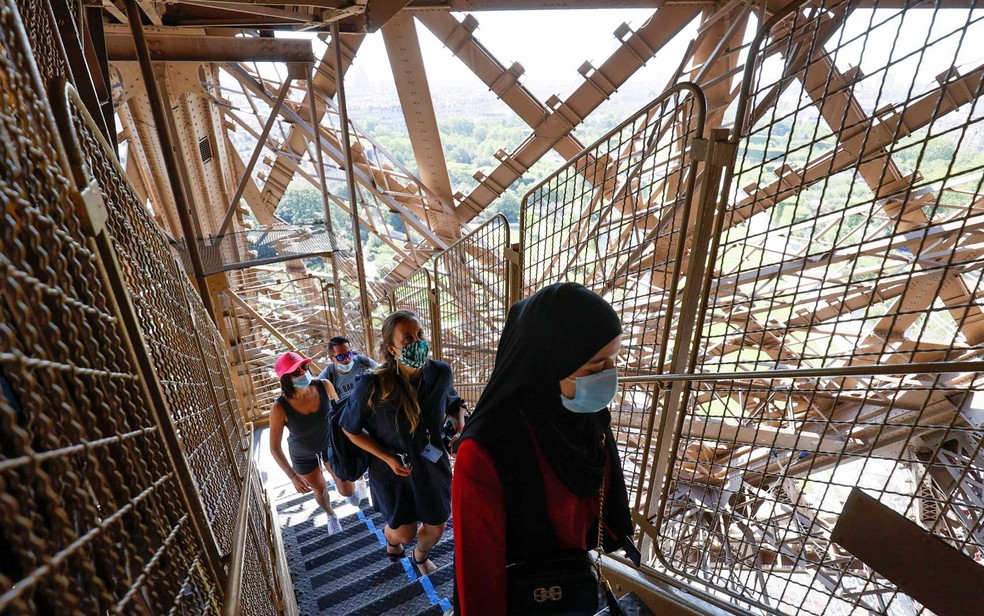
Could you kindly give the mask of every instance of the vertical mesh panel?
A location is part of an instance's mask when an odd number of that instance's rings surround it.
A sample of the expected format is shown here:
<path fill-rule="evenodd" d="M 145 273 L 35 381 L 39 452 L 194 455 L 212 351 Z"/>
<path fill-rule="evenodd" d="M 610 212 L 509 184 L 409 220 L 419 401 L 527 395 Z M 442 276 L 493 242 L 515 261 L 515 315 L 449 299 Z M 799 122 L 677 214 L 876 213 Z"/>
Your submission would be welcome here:
<path fill-rule="evenodd" d="M 984 34 L 984 14 L 980 10 L 913 8 L 827 1 L 806 3 L 767 24 L 752 47 L 738 114 L 739 159 L 719 225 L 695 371 L 680 397 L 683 403 L 665 499 L 655 517 L 661 565 L 746 602 L 754 611 L 793 614 L 927 613 L 919 604 L 830 539 L 848 495 L 856 487 L 979 562 L 982 556 L 981 432 L 979 365 L 961 363 L 982 358 L 984 331 L 980 286 L 982 174 L 984 166 L 981 97 L 984 87 L 979 42 Z"/>
<path fill-rule="evenodd" d="M 496 351 L 508 308 L 508 291 L 507 286 L 508 266 L 506 251 L 509 247 L 509 226 L 505 217 L 500 215 L 491 219 L 440 254 L 435 260 L 434 277 L 440 316 L 440 347 L 442 359 L 451 365 L 459 395 L 473 405 L 477 402 L 492 371 Z"/>
<path fill-rule="evenodd" d="M 4 554 L 0 572 L 0 611 L 17 614 L 120 613 L 214 612 L 218 610 L 216 580 L 202 565 L 203 552 L 191 525 L 156 419 L 128 352 L 127 339 L 97 265 L 97 256 L 86 247 L 76 209 L 79 198 L 72 184 L 17 13 L 9 2 L 0 3 L 0 76 L 5 94 L 0 100 L 0 190 L 4 221 L 0 225 L 0 414 L 0 550 Z"/>
<path fill-rule="evenodd" d="M 694 213 L 691 206 L 696 167 L 690 156 L 695 140 L 703 138 L 704 99 L 698 88 L 680 84 L 631 117 L 525 195 L 521 217 L 523 246 L 522 267 L 524 294 L 531 294 L 545 285 L 565 281 L 582 283 L 607 299 L 621 316 L 624 332 L 618 365 L 621 376 L 652 375 L 664 372 L 685 251 Z M 653 384 L 622 384 L 613 407 L 613 426 L 623 454 L 623 465 L 628 483 L 635 486 L 646 459 L 645 444 L 647 417 L 657 390 Z"/>
<path fill-rule="evenodd" d="M 76 136 L 77 144 L 67 140 L 70 157 L 84 177 L 92 177 L 103 196 L 108 211 L 107 228 L 120 264 L 155 371 L 164 389 L 172 421 L 206 507 L 212 529 L 223 553 L 231 551 L 239 489 L 236 454 L 241 448 L 242 438 L 236 426 L 227 425 L 221 402 L 226 396 L 216 397 L 216 377 L 228 368 L 228 360 L 203 352 L 210 348 L 214 326 L 205 313 L 198 296 L 172 255 L 163 235 L 127 181 L 126 174 L 101 136 L 72 88 L 68 87 L 61 95 L 59 120 L 67 139 Z M 237 414 L 239 409 L 227 408 Z"/>
<path fill-rule="evenodd" d="M 246 547 L 243 571 L 243 580 L 240 601 L 240 613 L 247 615 L 262 615 L 279 613 L 270 598 L 278 598 L 277 590 L 274 585 L 274 577 L 272 551 L 266 530 L 269 526 L 266 514 L 268 505 L 261 481 L 256 471 L 251 470 L 249 490 L 251 499 L 249 517 L 246 532 Z"/>
<path fill-rule="evenodd" d="M 394 310 L 409 310 L 417 314 L 425 330 L 432 338 L 436 336 L 435 325 L 431 317 L 431 301 L 432 293 L 431 274 L 426 267 L 420 269 L 393 290 Z"/>

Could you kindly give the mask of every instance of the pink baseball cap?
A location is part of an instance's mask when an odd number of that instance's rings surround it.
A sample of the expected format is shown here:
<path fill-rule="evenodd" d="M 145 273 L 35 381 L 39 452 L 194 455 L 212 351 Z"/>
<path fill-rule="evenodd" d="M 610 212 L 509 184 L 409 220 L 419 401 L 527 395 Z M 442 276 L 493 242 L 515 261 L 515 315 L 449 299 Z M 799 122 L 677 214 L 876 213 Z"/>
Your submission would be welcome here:
<path fill-rule="evenodd" d="M 279 357 L 276 361 L 274 367 L 275 372 L 278 378 L 280 378 L 287 374 L 291 374 L 300 367 L 311 363 L 311 360 L 306 358 L 299 354 L 294 352 L 286 352 Z"/>

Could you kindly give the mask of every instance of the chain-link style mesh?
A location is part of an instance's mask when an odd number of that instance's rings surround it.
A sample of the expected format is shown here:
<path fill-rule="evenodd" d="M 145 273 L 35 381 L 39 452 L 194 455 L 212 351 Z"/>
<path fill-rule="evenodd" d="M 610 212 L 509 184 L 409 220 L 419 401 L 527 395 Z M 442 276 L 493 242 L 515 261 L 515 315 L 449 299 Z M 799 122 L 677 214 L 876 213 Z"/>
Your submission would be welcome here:
<path fill-rule="evenodd" d="M 241 449 L 242 438 L 237 428 L 230 432 L 221 414 L 224 395 L 217 397 L 215 376 L 227 370 L 228 360 L 203 353 L 210 347 L 210 330 L 214 329 L 187 277 L 172 256 L 165 238 L 126 179 L 126 175 L 72 89 L 68 87 L 62 94 L 67 117 L 58 113 L 66 140 L 70 155 L 86 177 L 92 177 L 103 196 L 108 212 L 107 227 L 156 373 L 166 395 L 171 419 L 207 510 L 210 525 L 223 554 L 232 551 L 236 505 L 239 500 L 238 462 L 233 451 Z"/>
<path fill-rule="evenodd" d="M 202 304 L 198 299 L 190 278 L 183 278 L 186 297 L 193 298 L 189 303 L 192 309 L 196 330 L 201 336 L 201 347 L 204 366 L 217 368 L 208 372 L 214 392 L 214 398 L 218 404 L 218 417 L 221 424 L 220 428 L 226 436 L 230 445 L 231 454 L 236 462 L 237 477 L 243 473 L 252 443 L 247 442 L 247 432 L 243 412 L 236 394 L 231 372 L 231 365 L 220 333 L 206 313 Z"/>
<path fill-rule="evenodd" d="M 302 269 L 284 269 L 250 268 L 241 272 L 237 291 L 222 292 L 227 331 L 232 341 L 233 369 L 237 371 L 242 386 L 244 399 L 248 401 L 247 416 L 250 420 L 264 419 L 282 390 L 272 367 L 278 356 L 292 349 L 312 359 L 322 369 L 327 363 L 327 342 L 337 333 L 330 329 L 326 301 L 328 294 L 324 280 L 306 274 Z"/>
<path fill-rule="evenodd" d="M 739 153 L 733 184 L 720 217 L 694 369 L 697 374 L 681 391 L 680 431 L 672 447 L 666 498 L 654 516 L 660 564 L 758 612 L 793 614 L 915 614 L 929 612 L 830 538 L 848 496 L 856 487 L 979 562 L 984 555 L 980 389 L 979 368 L 960 362 L 981 359 L 984 342 L 984 315 L 981 308 L 981 205 L 984 164 L 981 95 L 984 91 L 979 41 L 984 37 L 984 14 L 979 10 L 886 7 L 829 0 L 807 2 L 768 23 L 751 48 L 736 130 Z"/>
<path fill-rule="evenodd" d="M 249 491 L 251 500 L 247 533 L 243 580 L 240 601 L 240 613 L 247 615 L 278 614 L 275 604 L 271 602 L 271 598 L 279 599 L 278 592 L 273 582 L 275 577 L 273 567 L 272 547 L 266 529 L 270 527 L 267 513 L 269 506 L 261 480 L 255 469 L 251 473 Z"/>
<path fill-rule="evenodd" d="M 16 10 L 8 1 L 0 3 L 0 76 L 5 94 L 0 100 L 0 189 L 3 221 L 0 225 L 0 425 L 0 543 L 4 557 L 0 573 L 0 612 L 18 614 L 215 612 L 219 609 L 215 573 L 202 567 L 203 548 L 191 524 L 152 405 L 140 381 L 123 326 L 118 319 L 111 292 L 100 274 L 97 255 L 89 250 L 76 212 L 79 201 Z"/>
<path fill-rule="evenodd" d="M 691 157 L 695 140 L 703 138 L 704 98 L 698 88 L 680 84 L 639 111 L 531 190 L 523 199 L 521 218 L 523 247 L 522 276 L 525 296 L 549 284 L 566 281 L 581 283 L 605 297 L 621 316 L 623 326 L 622 347 L 618 361 L 620 376 L 653 375 L 665 372 L 684 260 L 689 257 L 688 238 L 695 212 L 691 206 L 696 169 Z M 653 384 L 622 384 L 612 408 L 613 426 L 622 454 L 627 483 L 634 486 L 648 463 L 647 419 L 657 391 Z"/>
<path fill-rule="evenodd" d="M 494 366 L 495 354 L 508 309 L 508 264 L 506 252 L 509 247 L 509 226 L 506 218 L 498 214 L 437 256 L 434 265 L 434 278 L 440 317 L 439 344 L 441 358 L 451 365 L 459 395 L 474 406 L 481 394 Z"/>
<path fill-rule="evenodd" d="M 27 33 L 34 57 L 35 62 L 45 88 L 50 87 L 54 81 L 71 75 L 53 12 L 48 0 L 15 0 L 22 22 Z"/>

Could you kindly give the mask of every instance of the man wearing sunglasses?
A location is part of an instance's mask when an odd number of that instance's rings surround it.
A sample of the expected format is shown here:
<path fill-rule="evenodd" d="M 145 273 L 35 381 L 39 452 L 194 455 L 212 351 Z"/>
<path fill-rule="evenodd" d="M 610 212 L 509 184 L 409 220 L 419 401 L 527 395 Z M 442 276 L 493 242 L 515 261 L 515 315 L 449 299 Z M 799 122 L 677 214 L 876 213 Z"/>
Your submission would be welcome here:
<path fill-rule="evenodd" d="M 341 401 L 345 400 L 354 389 L 356 383 L 364 372 L 378 368 L 376 362 L 366 356 L 353 351 L 349 339 L 337 335 L 329 341 L 328 349 L 331 362 L 321 373 L 318 378 L 327 380 L 334 386 Z"/>

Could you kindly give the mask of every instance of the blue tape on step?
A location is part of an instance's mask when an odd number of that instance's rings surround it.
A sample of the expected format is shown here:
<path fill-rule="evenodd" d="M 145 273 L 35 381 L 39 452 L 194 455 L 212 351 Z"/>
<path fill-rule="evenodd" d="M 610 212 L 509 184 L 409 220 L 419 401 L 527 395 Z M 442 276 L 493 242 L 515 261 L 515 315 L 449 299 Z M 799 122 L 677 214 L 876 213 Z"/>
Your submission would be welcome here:
<path fill-rule="evenodd" d="M 441 599 L 440 603 L 439 604 L 442 610 L 446 612 L 451 609 L 452 609 L 452 605 L 450 601 L 447 599 Z"/>
<path fill-rule="evenodd" d="M 400 561 L 411 583 L 417 579 L 417 575 L 415 570 L 409 559 L 405 557 Z"/>
<path fill-rule="evenodd" d="M 386 545 L 386 541 L 385 536 L 382 530 L 376 530 L 374 531 L 377 537 L 378 541 L 380 545 Z"/>
<path fill-rule="evenodd" d="M 428 576 L 425 575 L 420 577 L 420 583 L 424 590 L 427 597 L 432 605 L 440 604 L 441 598 L 437 594 Z"/>

